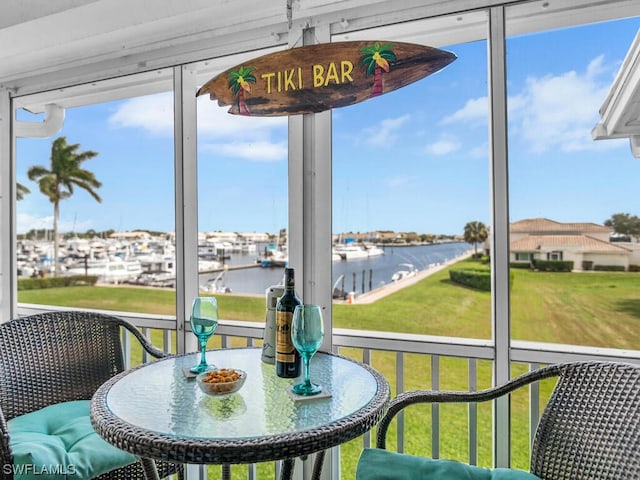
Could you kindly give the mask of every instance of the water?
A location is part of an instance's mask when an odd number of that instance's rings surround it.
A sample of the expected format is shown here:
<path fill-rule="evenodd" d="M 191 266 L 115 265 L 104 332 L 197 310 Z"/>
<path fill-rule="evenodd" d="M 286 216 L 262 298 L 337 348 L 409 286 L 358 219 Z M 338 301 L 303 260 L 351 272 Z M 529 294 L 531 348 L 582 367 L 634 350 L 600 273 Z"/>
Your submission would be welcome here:
<path fill-rule="evenodd" d="M 406 263 L 414 265 L 417 269 L 422 271 L 432 266 L 438 265 L 466 254 L 471 250 L 470 245 L 465 243 L 447 243 L 440 244 L 417 246 L 402 246 L 384 247 L 385 255 L 364 259 L 332 262 L 332 278 L 334 283 L 344 274 L 344 290 L 360 293 L 374 289 L 391 282 L 392 275 L 397 271 L 403 269 L 400 264 Z M 226 272 L 223 285 L 235 293 L 256 294 L 264 295 L 265 291 L 269 286 L 282 283 L 284 268 L 267 268 L 257 267 L 238 270 L 230 270 Z M 230 265 L 242 265 L 255 264 L 258 254 L 238 254 L 233 254 L 226 263 Z M 199 284 L 204 285 L 208 279 L 215 278 L 218 274 L 201 274 Z M 363 288 L 363 271 L 364 273 L 364 291 Z M 341 288 L 341 281 L 337 287 Z"/>

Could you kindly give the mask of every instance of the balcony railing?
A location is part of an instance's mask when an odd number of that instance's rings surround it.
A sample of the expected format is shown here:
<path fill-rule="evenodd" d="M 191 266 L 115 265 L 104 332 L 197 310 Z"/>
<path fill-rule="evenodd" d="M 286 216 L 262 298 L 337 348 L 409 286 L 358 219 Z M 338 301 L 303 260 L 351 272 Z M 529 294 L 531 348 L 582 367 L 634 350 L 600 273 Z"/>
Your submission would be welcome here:
<path fill-rule="evenodd" d="M 414 388 L 439 390 L 442 383 L 447 383 L 447 370 L 443 365 L 451 362 L 466 363 L 466 385 L 457 388 L 471 391 L 488 387 L 486 371 L 490 371 L 495 356 L 491 340 L 472 339 L 358 330 L 333 329 L 332 339 L 334 352 L 355 358 L 378 369 L 382 366 L 393 395 Z M 512 340 L 510 353 L 512 372 L 517 373 L 538 368 L 542 365 L 568 361 L 591 360 L 621 361 L 640 364 L 640 351 L 577 346 Z M 261 323 L 228 320 L 220 322 L 216 334 L 220 339 L 222 348 L 231 348 L 240 344 L 244 346 L 257 346 L 261 344 L 264 327 Z M 176 330 L 176 317 L 125 312 L 107 312 L 127 319 L 139 328 L 150 339 L 152 330 L 162 331 L 162 345 L 155 345 L 167 352 L 173 352 L 173 336 Z M 467 458 L 458 458 L 473 464 L 478 464 L 480 438 L 478 405 L 467 406 Z M 528 411 L 528 437 L 525 442 L 530 447 L 541 410 L 545 401 L 539 383 L 529 386 Z M 341 472 L 340 458 L 358 454 L 360 448 L 375 445 L 371 434 L 365 434 L 359 447 L 343 454 L 339 448 L 332 449 L 330 473 L 324 476 L 333 480 L 343 477 L 353 478 L 354 472 Z M 429 414 L 431 425 L 423 427 L 425 432 L 430 431 L 431 450 L 425 453 L 434 458 L 441 457 L 441 413 L 438 405 L 431 405 Z M 397 451 L 404 451 L 407 441 L 403 414 L 398 416 L 395 436 Z M 65 308 L 20 304 L 19 315 L 26 315 Z M 188 478 L 206 478 L 206 467 L 188 468 Z M 123 337 L 127 365 L 132 366 L 129 334 Z M 256 465 L 249 465 L 245 477 L 251 480 L 258 478 Z M 409 368 L 416 362 L 426 367 L 417 374 Z M 503 412 L 496 410 L 495 415 L 509 415 L 509 411 Z M 349 465 L 355 465 L 355 458 L 350 458 Z M 280 467 L 275 464 L 276 475 Z M 148 360 L 144 355 L 142 361 Z"/>

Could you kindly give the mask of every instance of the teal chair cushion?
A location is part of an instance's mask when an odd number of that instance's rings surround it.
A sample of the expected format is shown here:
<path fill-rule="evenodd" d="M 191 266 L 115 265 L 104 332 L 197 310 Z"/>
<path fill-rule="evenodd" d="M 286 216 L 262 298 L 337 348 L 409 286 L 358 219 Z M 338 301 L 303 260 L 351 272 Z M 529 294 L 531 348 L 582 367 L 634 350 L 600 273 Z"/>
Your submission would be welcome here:
<path fill-rule="evenodd" d="M 46 479 L 84 480 L 92 478 L 111 470 L 137 461 L 136 457 L 107 443 L 95 432 L 90 422 L 88 400 L 81 400 L 50 405 L 41 409 L 12 419 L 7 422 L 10 438 L 10 447 L 14 457 L 15 480 Z"/>
<path fill-rule="evenodd" d="M 364 449 L 358 462 L 356 474 L 356 480 L 430 480 L 434 479 L 441 480 L 540 480 L 537 476 L 520 470 L 500 468 L 490 469 L 473 466 L 458 461 L 446 460 L 437 460 L 392 452 L 380 449 Z"/>

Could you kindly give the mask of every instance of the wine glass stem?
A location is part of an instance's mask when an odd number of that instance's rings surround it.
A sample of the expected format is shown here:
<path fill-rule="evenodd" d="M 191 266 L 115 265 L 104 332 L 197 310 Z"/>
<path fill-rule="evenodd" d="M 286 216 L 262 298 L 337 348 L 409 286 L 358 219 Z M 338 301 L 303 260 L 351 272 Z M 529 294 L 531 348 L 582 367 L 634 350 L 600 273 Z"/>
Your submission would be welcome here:
<path fill-rule="evenodd" d="M 200 348 L 201 352 L 200 365 L 205 365 L 207 364 L 206 359 L 206 348 L 207 340 L 205 339 L 200 339 Z"/>
<path fill-rule="evenodd" d="M 309 367 L 310 363 L 310 359 L 306 354 L 304 357 L 303 355 L 304 373 L 304 380 L 305 386 L 311 386 L 310 375 L 310 371 Z"/>

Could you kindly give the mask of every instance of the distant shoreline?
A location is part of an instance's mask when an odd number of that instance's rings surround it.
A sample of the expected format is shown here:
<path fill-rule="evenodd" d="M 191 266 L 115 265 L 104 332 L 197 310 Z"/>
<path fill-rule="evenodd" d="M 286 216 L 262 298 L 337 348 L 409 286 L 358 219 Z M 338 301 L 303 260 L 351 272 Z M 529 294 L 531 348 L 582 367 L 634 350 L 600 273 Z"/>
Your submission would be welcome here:
<path fill-rule="evenodd" d="M 473 249 L 455 258 L 429 268 L 419 271 L 415 276 L 399 280 L 395 282 L 387 283 L 381 286 L 356 296 L 353 302 L 355 304 L 369 304 L 409 286 L 413 285 L 427 277 L 473 255 Z M 334 300 L 334 303 L 348 303 L 348 300 Z"/>

